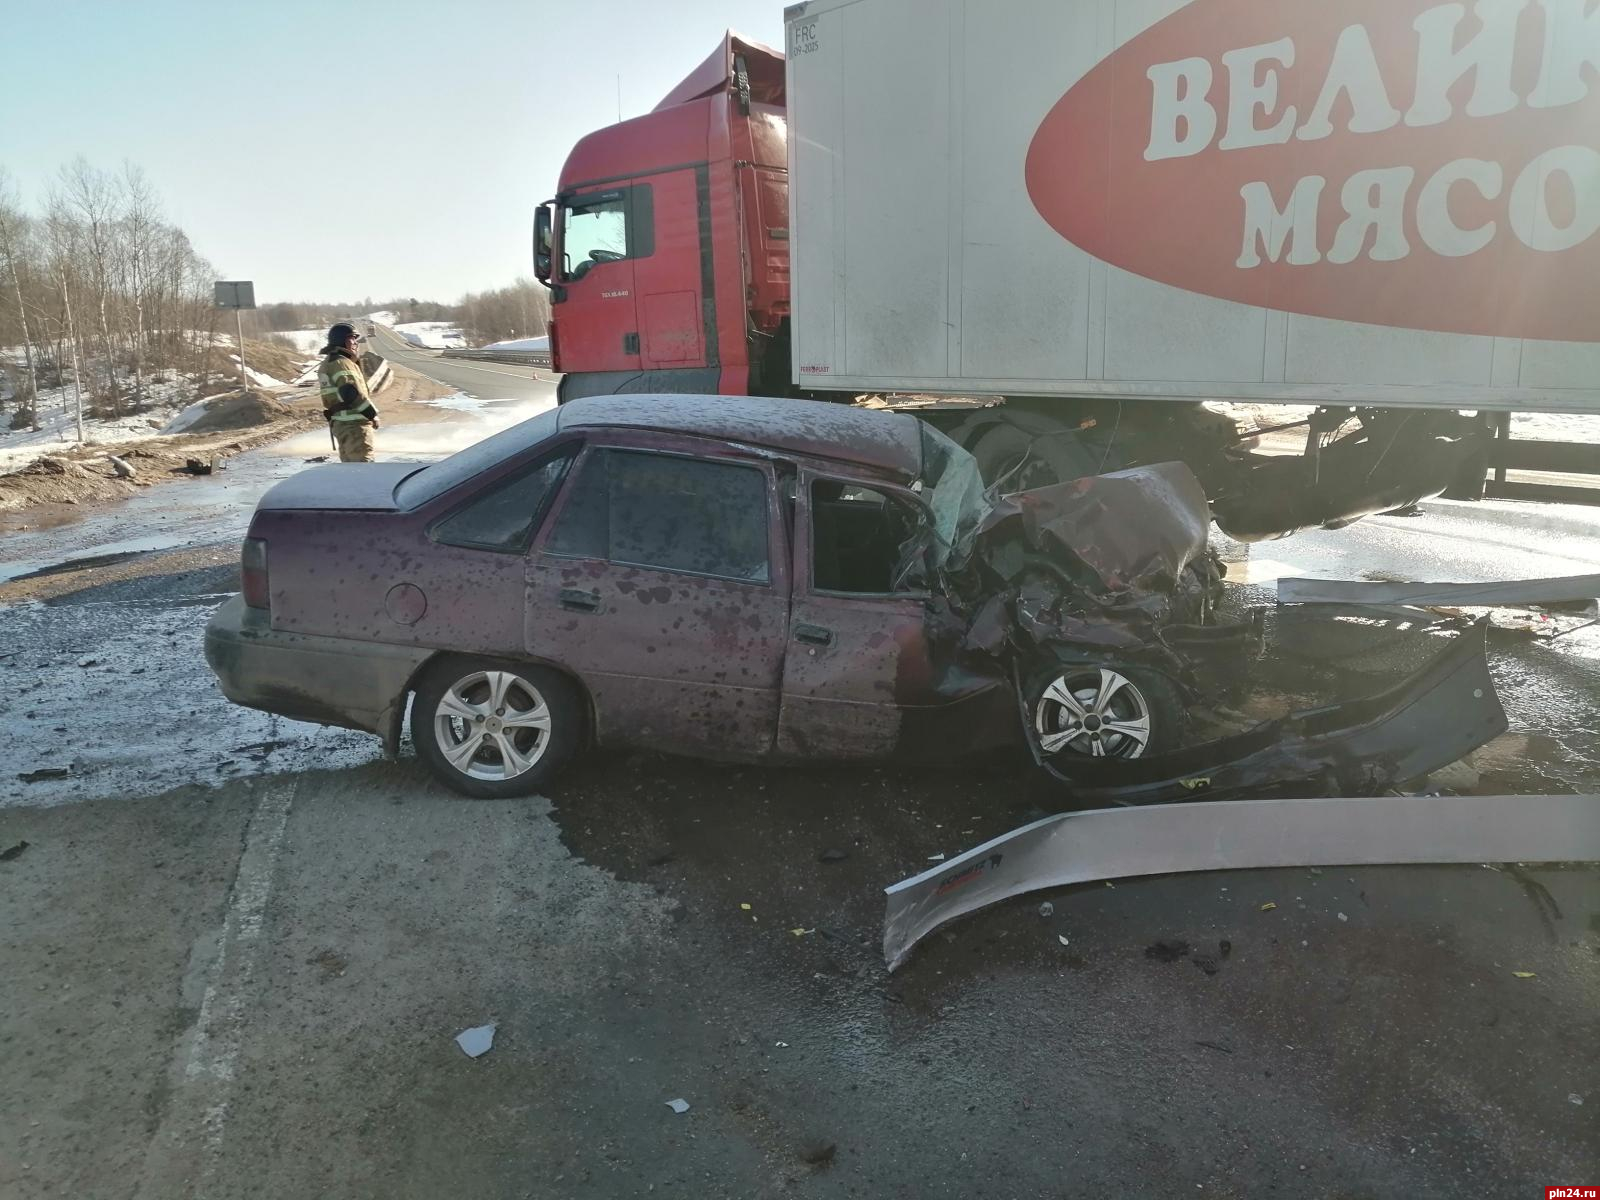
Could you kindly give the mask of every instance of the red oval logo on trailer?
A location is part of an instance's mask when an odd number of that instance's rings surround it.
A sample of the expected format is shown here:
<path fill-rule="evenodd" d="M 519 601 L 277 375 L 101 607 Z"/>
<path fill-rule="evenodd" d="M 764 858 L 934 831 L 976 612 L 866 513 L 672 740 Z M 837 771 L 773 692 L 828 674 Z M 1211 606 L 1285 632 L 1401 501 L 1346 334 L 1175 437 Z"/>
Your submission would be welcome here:
<path fill-rule="evenodd" d="M 1026 183 L 1035 208 L 1055 230 L 1089 253 L 1139 276 L 1222 299 L 1320 317 L 1445 332 L 1586 342 L 1600 341 L 1600 0 L 1478 0 L 1471 5 L 1420 0 L 1341 0 L 1284 6 L 1280 0 L 1195 0 L 1100 61 L 1054 105 L 1034 135 L 1026 160 Z"/>

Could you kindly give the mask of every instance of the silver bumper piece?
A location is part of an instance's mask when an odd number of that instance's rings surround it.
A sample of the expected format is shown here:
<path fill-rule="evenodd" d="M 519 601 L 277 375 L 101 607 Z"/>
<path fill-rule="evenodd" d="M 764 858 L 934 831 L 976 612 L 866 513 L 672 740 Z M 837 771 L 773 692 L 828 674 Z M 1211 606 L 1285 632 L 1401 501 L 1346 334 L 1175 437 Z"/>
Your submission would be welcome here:
<path fill-rule="evenodd" d="M 1407 796 L 1360 798 L 1260 799 L 1097 810 L 1056 815 L 1017 829 L 888 889 L 883 949 L 890 971 L 901 965 L 919 939 L 951 919 L 1028 891 L 1107 879 L 1184 872 L 1278 867 L 1600 860 L 1600 796 Z"/>

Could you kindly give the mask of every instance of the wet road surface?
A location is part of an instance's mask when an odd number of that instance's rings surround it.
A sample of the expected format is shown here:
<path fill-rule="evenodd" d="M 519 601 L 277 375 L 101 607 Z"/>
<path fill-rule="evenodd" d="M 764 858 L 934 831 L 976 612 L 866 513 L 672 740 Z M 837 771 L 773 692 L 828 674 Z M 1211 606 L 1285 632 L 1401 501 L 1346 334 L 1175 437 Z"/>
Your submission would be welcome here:
<path fill-rule="evenodd" d="M 444 358 L 436 351 L 429 351 L 413 346 L 386 327 L 379 325 L 370 341 L 374 350 L 392 361 L 485 400 L 533 401 L 547 399 L 553 403 L 557 377 L 547 370 L 502 363 L 474 362 Z"/>
<path fill-rule="evenodd" d="M 190 545 L 0 588 L 0 856 L 7 920 L 0 924 L 0 1110 L 0 1196 L 1066 1196 L 1098 1193 L 1376 1197 L 1537 1194 L 1546 1183 L 1593 1180 L 1600 1150 L 1600 868 L 1461 867 L 1288 870 L 1160 877 L 1030 895 L 936 931 L 892 977 L 878 956 L 883 886 L 1071 800 L 1009 760 L 919 767 L 756 769 L 632 754 L 590 754 L 541 799 L 465 802 L 434 786 L 411 755 L 380 763 L 375 740 L 232 708 L 216 692 L 198 652 L 203 621 L 237 585 L 234 549 L 248 504 L 218 501 Z M 1535 506 L 1431 503 L 1422 518 L 1379 518 L 1338 533 L 1235 548 L 1233 607 L 1269 602 L 1277 574 L 1464 579 L 1593 571 L 1600 541 L 1589 514 Z M 1600 790 L 1600 634 L 1586 630 L 1551 643 L 1499 637 L 1490 658 L 1514 728 L 1455 782 L 1479 793 Z M 1289 610 L 1271 616 L 1277 650 L 1258 666 L 1253 715 L 1377 690 L 1438 649 L 1430 634 L 1371 623 L 1308 623 Z M 451 1038 L 496 1021 L 495 1049 L 469 1061 Z M 65 778 L 16 777 L 71 764 Z"/>

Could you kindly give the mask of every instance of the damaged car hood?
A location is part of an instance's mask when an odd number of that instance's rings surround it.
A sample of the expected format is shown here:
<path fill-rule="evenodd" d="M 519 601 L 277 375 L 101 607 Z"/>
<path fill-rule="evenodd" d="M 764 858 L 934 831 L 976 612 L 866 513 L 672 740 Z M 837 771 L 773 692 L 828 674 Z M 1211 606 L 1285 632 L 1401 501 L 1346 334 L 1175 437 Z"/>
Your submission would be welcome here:
<path fill-rule="evenodd" d="M 1171 591 L 1188 565 L 1206 552 L 1210 517 L 1203 488 L 1189 467 L 1175 461 L 1084 478 L 999 498 L 977 526 L 972 550 L 1009 582 L 1023 574 L 1032 555 L 1041 555 L 1064 566 L 1081 586 L 1104 598 L 1137 591 Z"/>

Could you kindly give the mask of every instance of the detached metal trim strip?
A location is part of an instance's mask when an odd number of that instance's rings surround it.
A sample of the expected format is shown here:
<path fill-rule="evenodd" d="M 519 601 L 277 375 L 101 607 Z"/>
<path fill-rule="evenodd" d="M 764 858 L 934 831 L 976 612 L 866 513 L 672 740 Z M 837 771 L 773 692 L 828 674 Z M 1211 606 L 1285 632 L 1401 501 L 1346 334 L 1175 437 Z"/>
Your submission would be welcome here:
<path fill-rule="evenodd" d="M 1372 582 L 1286 578 L 1278 580 L 1278 603 L 1326 603 L 1484 606 L 1579 602 L 1600 597 L 1600 574 L 1582 576 L 1475 583 Z"/>
<path fill-rule="evenodd" d="M 1025 892 L 1107 879 L 1185 872 L 1283 867 L 1508 862 L 1600 862 L 1600 796 L 1407 796 L 1228 801 L 1068 813 L 1046 818 L 989 841 L 937 867 L 887 888 L 883 951 L 890 971 L 900 967 L 920 938 L 950 920 Z"/>

